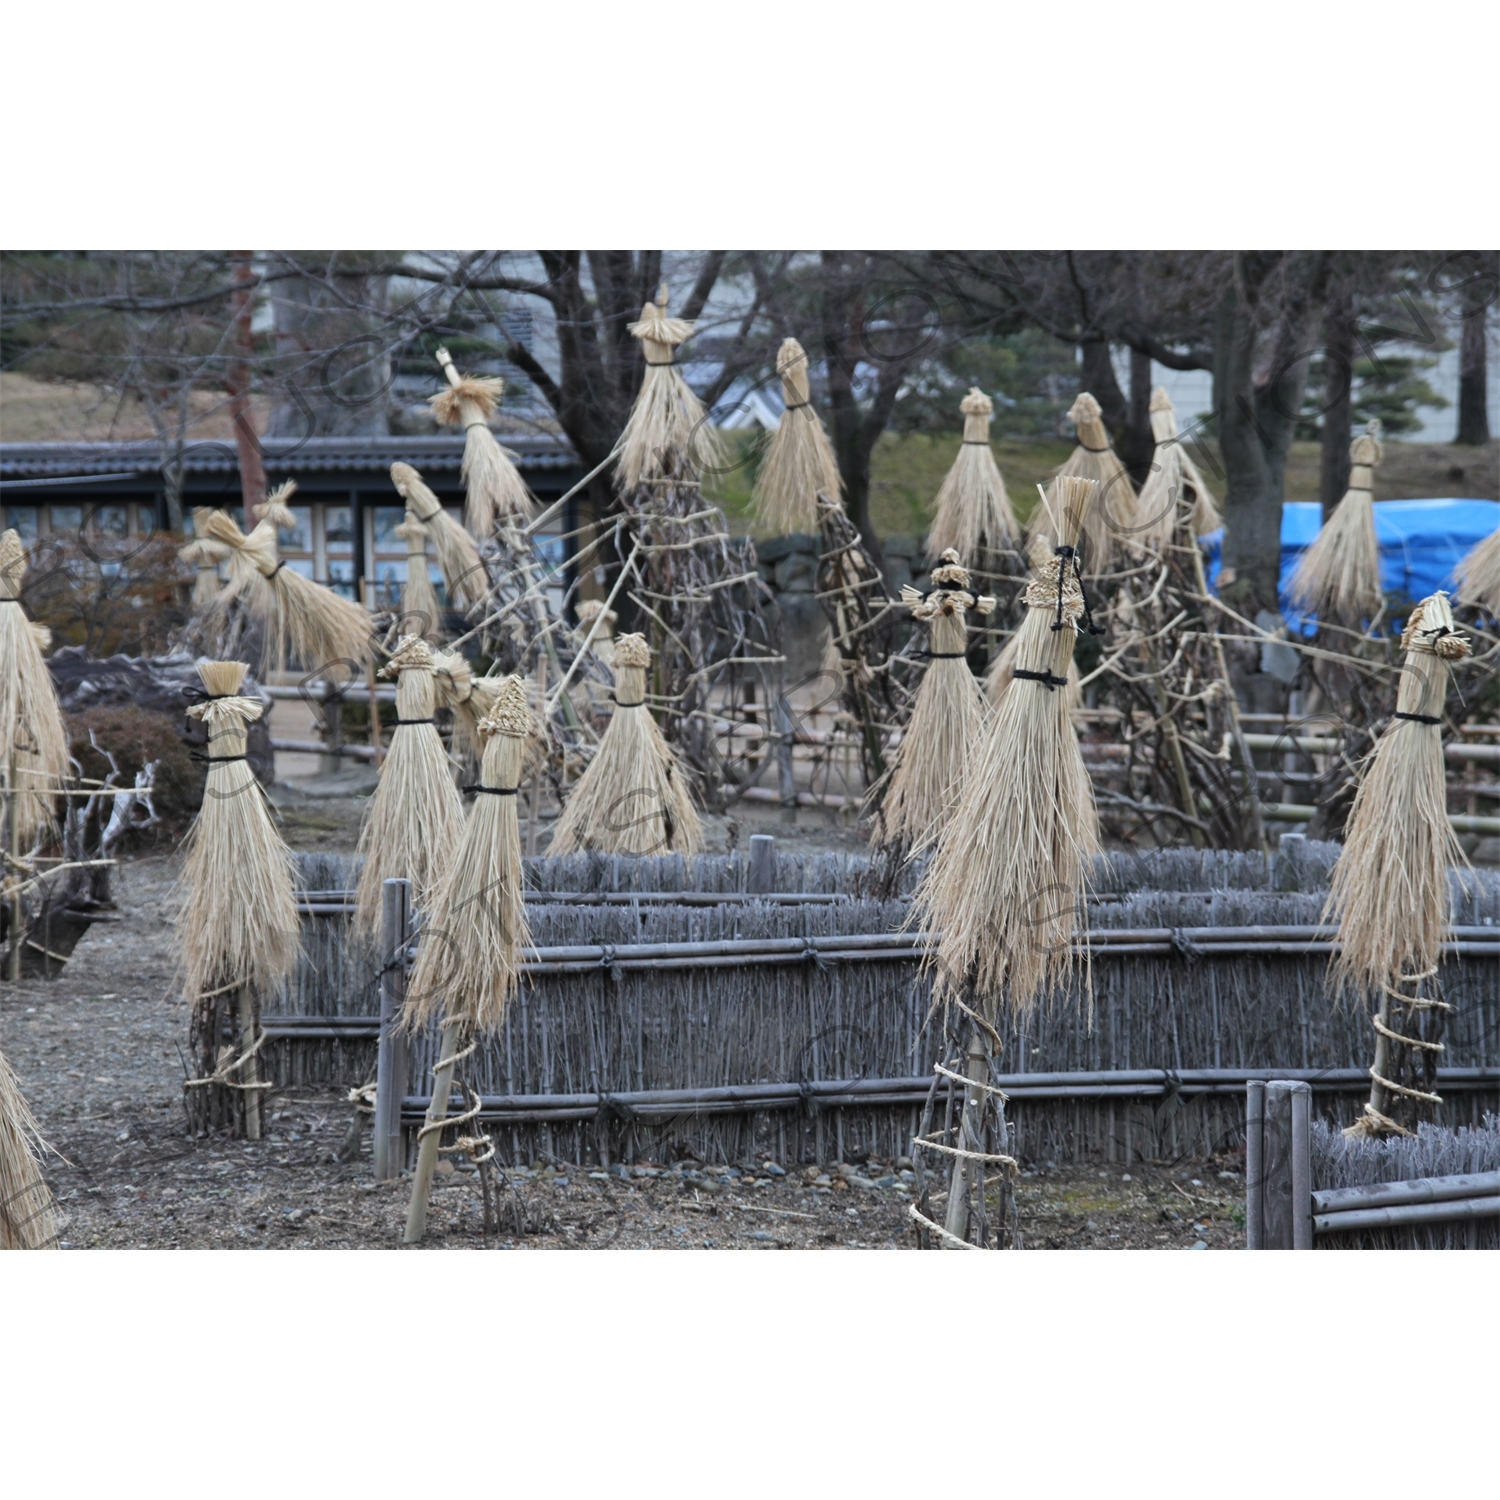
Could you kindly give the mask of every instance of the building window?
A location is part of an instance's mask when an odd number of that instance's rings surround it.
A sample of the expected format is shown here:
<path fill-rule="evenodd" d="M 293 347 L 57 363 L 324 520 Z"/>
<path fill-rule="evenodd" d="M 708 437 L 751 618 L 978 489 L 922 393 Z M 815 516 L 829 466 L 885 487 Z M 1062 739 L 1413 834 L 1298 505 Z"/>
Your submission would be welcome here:
<path fill-rule="evenodd" d="M 23 543 L 29 543 L 35 540 L 38 534 L 38 506 L 6 505 L 6 526 L 15 530 Z"/>

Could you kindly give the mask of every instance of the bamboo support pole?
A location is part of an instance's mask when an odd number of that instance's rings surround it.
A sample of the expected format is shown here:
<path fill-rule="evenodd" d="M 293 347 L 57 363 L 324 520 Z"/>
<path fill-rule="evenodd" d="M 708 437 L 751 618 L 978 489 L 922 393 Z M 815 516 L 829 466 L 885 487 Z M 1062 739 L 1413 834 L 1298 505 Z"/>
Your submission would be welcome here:
<path fill-rule="evenodd" d="M 9 747 L 9 774 L 7 807 L 8 821 L 8 840 L 10 860 L 7 877 L 11 885 L 11 909 L 10 942 L 8 957 L 8 976 L 11 983 L 19 983 L 23 942 L 22 937 L 22 882 L 20 876 L 20 794 L 17 782 L 17 761 L 14 744 Z"/>
<path fill-rule="evenodd" d="M 410 925 L 411 882 L 403 878 L 387 878 L 382 885 L 381 959 L 382 963 L 377 1050 L 377 1082 L 373 1151 L 375 1180 L 390 1180 L 401 1175 L 401 1102 L 406 1093 L 410 1044 L 400 1024 L 406 996 L 406 955 Z"/>
<path fill-rule="evenodd" d="M 433 1127 L 446 1120 L 456 1057 L 460 1049 L 459 1026 L 444 1025 L 440 1056 L 434 1071 L 434 1086 L 420 1139 L 403 1244 L 419 1243 L 425 1233 L 431 1184 L 437 1162 L 441 1130 Z"/>
<path fill-rule="evenodd" d="M 368 695 L 370 745 L 377 770 L 383 762 L 384 756 L 379 710 L 379 693 L 377 685 L 375 664 L 372 656 L 366 667 L 366 683 Z M 360 586 L 361 600 L 367 610 L 371 610 L 372 598 L 371 586 L 367 578 L 361 577 Z"/>
<path fill-rule="evenodd" d="M 975 1155 L 955 1157 L 951 1172 L 945 1227 L 950 1235 L 961 1241 L 968 1241 L 971 1218 L 983 1216 L 984 1173 L 979 1154 L 983 1152 L 983 1118 L 986 1096 L 980 1085 L 988 1078 L 988 1056 L 979 1027 L 973 1026 L 968 1048 L 966 1073 L 969 1079 L 957 1135 L 964 1150 Z"/>

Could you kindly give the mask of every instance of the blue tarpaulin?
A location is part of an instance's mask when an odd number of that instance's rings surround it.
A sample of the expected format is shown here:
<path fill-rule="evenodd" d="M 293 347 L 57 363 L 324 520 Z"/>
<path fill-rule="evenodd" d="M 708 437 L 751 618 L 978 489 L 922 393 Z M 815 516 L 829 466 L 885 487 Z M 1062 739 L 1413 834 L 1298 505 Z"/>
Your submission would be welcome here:
<path fill-rule="evenodd" d="M 1373 506 L 1381 554 L 1382 589 L 1418 600 L 1440 589 L 1453 589 L 1453 568 L 1469 550 L 1500 527 L 1500 501 L 1455 498 L 1379 501 Z M 1320 505 L 1312 502 L 1287 502 L 1282 508 L 1280 593 L 1282 613 L 1291 622 L 1298 618 L 1286 596 L 1288 581 L 1303 551 L 1315 539 L 1321 524 Z M 1202 538 L 1207 547 L 1210 583 L 1217 588 L 1222 537 L 1221 530 Z"/>

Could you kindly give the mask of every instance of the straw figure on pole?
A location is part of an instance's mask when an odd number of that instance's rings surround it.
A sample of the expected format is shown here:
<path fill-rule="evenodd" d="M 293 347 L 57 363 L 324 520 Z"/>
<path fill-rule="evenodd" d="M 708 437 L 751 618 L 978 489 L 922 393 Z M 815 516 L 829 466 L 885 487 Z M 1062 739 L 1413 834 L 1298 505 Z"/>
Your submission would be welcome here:
<path fill-rule="evenodd" d="M 446 510 L 415 468 L 397 461 L 391 465 L 390 472 L 393 484 L 406 503 L 408 511 L 428 530 L 449 597 L 456 607 L 466 609 L 478 603 L 487 591 L 489 579 L 473 539 L 456 518 Z"/>
<path fill-rule="evenodd" d="M 397 720 L 374 793 L 368 802 L 357 850 L 364 858 L 356 896 L 356 932 L 367 939 L 376 932 L 380 916 L 383 882 L 390 877 L 411 880 L 413 906 L 425 912 L 444 866 L 461 837 L 463 816 L 461 800 L 434 719 L 437 702 L 433 652 L 421 638 L 404 636 L 380 675 L 397 679 Z"/>
<path fill-rule="evenodd" d="M 1468 552 L 1455 568 L 1456 594 L 1460 602 L 1474 605 L 1492 616 L 1500 616 L 1500 528 Z"/>
<path fill-rule="evenodd" d="M 1469 640 L 1456 633 L 1448 596 L 1439 591 L 1414 608 L 1401 638 L 1404 656 L 1394 717 L 1383 732 L 1357 792 L 1346 827 L 1344 850 L 1332 874 L 1324 921 L 1337 914 L 1339 951 L 1329 975 L 1380 996 L 1372 1023 L 1376 1032 L 1371 1094 L 1360 1120 L 1345 1133 L 1375 1136 L 1408 1132 L 1391 1115 L 1442 1102 L 1433 1089 L 1444 1014 L 1450 1007 L 1431 993 L 1446 928 L 1452 921 L 1449 867 L 1468 863 L 1447 818 L 1442 726 L 1451 665 L 1470 654 Z"/>
<path fill-rule="evenodd" d="M 12 857 L 27 849 L 38 832 L 52 823 L 54 797 L 69 769 L 67 741 L 56 692 L 42 652 L 48 633 L 28 620 L 21 598 L 27 555 L 18 533 L 11 528 L 0 535 L 0 775 L 3 779 Z"/>
<path fill-rule="evenodd" d="M 473 535 L 482 539 L 491 536 L 500 517 L 526 522 L 532 515 L 532 498 L 516 467 L 488 426 L 488 418 L 497 408 L 505 385 L 500 378 L 460 377 L 446 348 L 437 348 L 436 355 L 450 386 L 428 399 L 439 424 L 464 428 L 465 450 L 460 472 L 466 488 L 465 525 Z"/>
<path fill-rule="evenodd" d="M 694 323 L 667 316 L 668 290 L 663 283 L 655 301 L 644 304 L 640 320 L 628 325 L 628 332 L 642 344 L 645 363 L 644 377 L 621 437 L 616 483 L 623 492 L 661 480 L 678 481 L 685 477 L 671 461 L 684 454 L 698 473 L 727 465 L 722 439 L 708 421 L 704 406 L 685 381 L 674 352 L 693 332 Z"/>
<path fill-rule="evenodd" d="M 921 1220 L 947 1244 L 987 1238 L 983 1181 L 986 1161 L 1014 1167 L 1004 1154 L 986 1150 L 985 1114 L 998 1093 L 988 1081 L 997 1033 L 992 1022 L 1002 1008 L 1024 1017 L 1059 991 L 1075 972 L 1075 928 L 1082 916 L 1087 869 L 1098 850 L 1097 811 L 1066 701 L 1067 669 L 1086 610 L 1071 519 L 1089 513 L 1095 481 L 1064 475 L 1048 513 L 1056 545 L 1053 556 L 1035 566 L 1023 596 L 1028 611 L 1019 629 L 1018 665 L 1007 690 L 971 752 L 957 805 L 941 832 L 914 903 L 912 920 L 941 935 L 927 962 L 933 972 L 933 1004 L 951 1006 L 970 1019 L 966 1101 L 958 1146 L 918 1139 L 918 1144 L 953 1154 L 946 1227 Z"/>
<path fill-rule="evenodd" d="M 959 405 L 964 418 L 963 436 L 955 461 L 942 482 L 936 501 L 936 513 L 928 540 L 929 555 L 955 551 L 961 564 L 989 579 L 1002 555 L 1019 547 L 1021 533 L 990 445 L 989 429 L 993 411 L 993 400 L 974 386 Z"/>
<path fill-rule="evenodd" d="M 1151 468 L 1138 496 L 1136 507 L 1140 528 L 1135 538 L 1160 550 L 1170 545 L 1179 524 L 1184 524 L 1193 537 L 1201 536 L 1224 525 L 1214 499 L 1180 437 L 1173 404 L 1163 388 L 1157 387 L 1150 398 L 1149 411 L 1155 447 Z M 1186 510 L 1185 521 L 1179 514 Z"/>
<path fill-rule="evenodd" d="M 197 534 L 225 544 L 230 550 L 231 584 L 228 592 L 243 599 L 251 614 L 265 622 L 264 670 L 282 671 L 292 655 L 308 670 L 340 663 L 347 670 L 363 669 L 372 658 L 370 618 L 363 608 L 284 565 L 278 555 L 278 528 L 296 524 L 287 503 L 296 491 L 295 481 L 287 481 L 257 508 L 258 522 L 247 537 L 224 510 L 199 510 L 194 517 Z"/>
<path fill-rule="evenodd" d="M 53 1248 L 57 1244 L 56 1204 L 42 1174 L 39 1156 L 44 1147 L 35 1122 L 7 1060 L 0 1053 L 0 1250 Z"/>
<path fill-rule="evenodd" d="M 501 680 L 493 706 L 478 727 L 485 746 L 476 798 L 455 853 L 436 888 L 408 992 L 404 1023 L 411 1031 L 422 1029 L 441 1013 L 442 1039 L 429 1111 L 421 1131 L 404 1242 L 419 1241 L 424 1233 L 430 1188 L 442 1131 L 477 1117 L 478 1099 L 467 1114 L 448 1120 L 448 1103 L 456 1064 L 472 1051 L 477 1037 L 498 1031 L 518 984 L 521 952 L 531 941 L 523 903 L 523 869 L 517 803 L 527 741 L 533 727 L 524 679 L 514 675 Z M 466 1150 L 478 1164 L 489 1159 L 494 1147 L 483 1137 L 461 1139 L 446 1150 Z"/>
<path fill-rule="evenodd" d="M 404 522 L 395 528 L 394 534 L 406 542 L 407 550 L 407 576 L 401 591 L 401 628 L 406 634 L 417 635 L 432 644 L 441 638 L 441 606 L 429 575 L 426 554 L 427 531 L 409 509 Z"/>
<path fill-rule="evenodd" d="M 1113 560 L 1136 549 L 1139 523 L 1136 492 L 1124 466 L 1110 443 L 1098 401 L 1087 391 L 1078 395 L 1067 415 L 1076 427 L 1077 446 L 1044 492 L 1049 505 L 1033 515 L 1030 531 L 1052 535 L 1055 527 L 1047 511 L 1077 539 L 1075 545 L 1082 555 L 1085 575 L 1095 577 L 1107 572 Z M 1064 479 L 1085 478 L 1094 481 L 1084 512 L 1075 518 L 1063 514 Z"/>
<path fill-rule="evenodd" d="M 221 593 L 221 586 L 217 570 L 219 564 L 229 558 L 229 548 L 222 543 L 206 538 L 197 538 L 180 549 L 178 555 L 183 562 L 195 568 L 196 572 L 190 601 L 195 612 L 208 609 L 216 603 Z"/>
<path fill-rule="evenodd" d="M 786 338 L 777 355 L 777 371 L 781 379 L 785 408 L 759 471 L 751 499 L 756 517 L 777 533 L 817 531 L 819 524 L 818 495 L 824 495 L 832 504 L 838 504 L 842 486 L 833 449 L 820 417 L 812 406 L 807 354 L 796 338 Z"/>
<path fill-rule="evenodd" d="M 189 1112 L 201 1129 L 240 1122 L 233 1095 L 243 1099 L 243 1129 L 250 1140 L 260 1138 L 260 1094 L 267 1086 L 257 1079 L 260 1001 L 290 977 L 299 949 L 293 857 L 274 826 L 263 794 L 246 759 L 247 727 L 263 714 L 261 700 L 240 695 L 247 669 L 243 662 L 199 661 L 198 672 L 206 697 L 188 707 L 187 714 L 202 721 L 208 733 L 207 774 L 203 804 L 188 835 L 184 878 L 186 897 L 177 924 L 180 980 L 192 1008 L 191 1040 L 201 1075 L 189 1081 Z M 224 1034 L 238 1030 L 236 1046 L 223 1047 Z"/>
<path fill-rule="evenodd" d="M 629 854 L 697 853 L 702 845 L 701 825 L 685 773 L 674 749 L 665 741 L 645 700 L 646 673 L 652 658 L 643 635 L 627 634 L 617 637 L 614 650 L 615 709 L 592 760 L 568 796 L 548 852 L 553 855 L 589 850 Z"/>
<path fill-rule="evenodd" d="M 980 737 L 986 713 L 982 692 L 967 663 L 968 633 L 966 611 L 989 615 L 996 600 L 972 593 L 969 572 L 960 564 L 958 552 L 950 547 L 930 575 L 933 588 L 926 596 L 907 586 L 901 596 L 914 617 L 929 625 L 928 666 L 922 680 L 877 817 L 877 843 L 917 851 L 939 832 L 956 803 L 968 750 Z"/>
<path fill-rule="evenodd" d="M 1351 470 L 1348 490 L 1301 558 L 1288 583 L 1288 595 L 1298 609 L 1354 627 L 1374 619 L 1383 607 L 1379 545 L 1375 522 L 1372 489 L 1374 469 L 1382 458 L 1379 420 L 1372 420 L 1350 446 Z"/>

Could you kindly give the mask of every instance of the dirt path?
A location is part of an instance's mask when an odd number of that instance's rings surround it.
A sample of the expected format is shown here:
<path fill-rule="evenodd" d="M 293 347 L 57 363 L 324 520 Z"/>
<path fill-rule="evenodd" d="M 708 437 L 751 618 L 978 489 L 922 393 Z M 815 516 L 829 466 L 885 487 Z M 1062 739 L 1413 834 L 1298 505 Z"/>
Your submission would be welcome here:
<path fill-rule="evenodd" d="M 122 921 L 92 928 L 59 981 L 0 987 L 0 1041 L 53 1148 L 47 1172 L 64 1214 L 63 1242 L 70 1247 L 296 1247 L 387 1248 L 399 1245 L 408 1183 L 376 1183 L 372 1177 L 368 1123 L 351 1133 L 354 1112 L 339 1091 L 281 1093 L 268 1102 L 268 1139 L 255 1144 L 188 1137 L 182 1103 L 187 1012 L 171 990 L 174 859 L 154 855 L 122 862 L 115 881 Z M 913 1248 L 905 1160 L 816 1165 L 756 1161 L 709 1173 L 694 1164 L 643 1164 L 603 1173 L 586 1169 L 517 1171 L 497 1185 L 499 1232 L 485 1236 L 480 1178 L 462 1166 L 443 1172 L 434 1190 L 428 1245 L 451 1248 Z M 1244 1243 L 1238 1221 L 1244 1183 L 1228 1162 L 1186 1162 L 1167 1167 L 1028 1166 L 1017 1184 L 1020 1230 L 1028 1248 L 1229 1248 Z M 353 828 L 346 807 L 330 802 L 291 817 L 304 847 L 346 848 Z"/>

